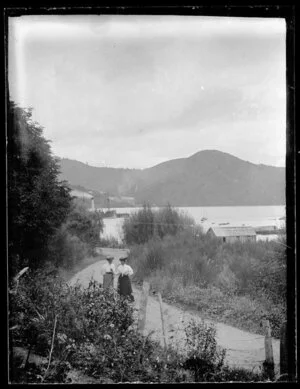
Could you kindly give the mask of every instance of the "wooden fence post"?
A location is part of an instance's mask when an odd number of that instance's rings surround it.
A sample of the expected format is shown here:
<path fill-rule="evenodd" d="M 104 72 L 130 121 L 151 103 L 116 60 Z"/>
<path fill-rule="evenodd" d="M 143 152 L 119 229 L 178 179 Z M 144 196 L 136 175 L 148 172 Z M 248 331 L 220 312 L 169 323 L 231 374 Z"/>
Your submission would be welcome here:
<path fill-rule="evenodd" d="M 146 319 L 146 312 L 148 297 L 150 286 L 148 282 L 144 281 L 143 284 L 143 288 L 141 296 L 140 303 L 138 319 L 138 330 L 143 336 L 144 334 Z"/>
<path fill-rule="evenodd" d="M 273 354 L 272 341 L 270 325 L 269 320 L 264 319 L 263 322 L 265 330 L 265 361 L 263 365 L 264 369 L 264 371 L 270 379 L 273 379 L 275 375 L 274 370 L 274 361 Z"/>
<path fill-rule="evenodd" d="M 166 334 L 165 327 L 163 311 L 162 300 L 161 293 L 158 292 L 158 296 L 160 307 L 161 317 L 162 325 L 162 329 L 164 344 L 164 349 L 166 353 L 167 349 Z"/>
<path fill-rule="evenodd" d="M 288 358 L 287 339 L 287 329 L 286 320 L 281 327 L 280 336 L 280 375 L 288 374 Z"/>

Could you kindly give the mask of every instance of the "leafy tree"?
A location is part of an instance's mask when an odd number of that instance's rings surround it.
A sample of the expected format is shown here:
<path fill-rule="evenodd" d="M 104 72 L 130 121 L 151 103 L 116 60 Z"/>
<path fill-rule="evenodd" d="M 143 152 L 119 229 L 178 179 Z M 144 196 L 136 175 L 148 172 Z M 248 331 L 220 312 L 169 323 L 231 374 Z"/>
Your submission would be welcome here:
<path fill-rule="evenodd" d="M 43 136 L 43 127 L 32 120 L 32 109 L 25 109 L 18 107 L 15 103 L 10 101 L 8 106 L 7 117 L 7 177 L 8 199 L 8 248 L 10 271 L 10 277 L 22 267 L 28 265 L 34 268 L 44 263 L 47 258 L 47 244 L 49 239 L 60 225 L 64 222 L 69 212 L 71 201 L 71 197 L 66 183 L 58 180 L 59 168 L 58 160 L 52 155 L 49 143 Z"/>
<path fill-rule="evenodd" d="M 66 227 L 70 234 L 75 235 L 80 238 L 81 241 L 87 243 L 90 247 L 94 247 L 99 244 L 100 234 L 103 230 L 103 222 L 100 216 L 97 212 L 90 212 L 85 209 L 83 205 L 79 205 L 74 203 L 70 213 L 66 222 Z"/>

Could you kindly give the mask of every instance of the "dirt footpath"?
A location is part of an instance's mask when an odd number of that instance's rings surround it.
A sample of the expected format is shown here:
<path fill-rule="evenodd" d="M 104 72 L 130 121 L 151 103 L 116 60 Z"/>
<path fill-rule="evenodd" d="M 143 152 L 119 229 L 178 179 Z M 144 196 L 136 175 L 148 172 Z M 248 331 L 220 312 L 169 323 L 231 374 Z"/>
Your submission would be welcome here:
<path fill-rule="evenodd" d="M 220 323 L 214 322 L 217 332 L 217 341 L 219 345 L 227 349 L 226 357 L 226 361 L 229 366 L 237 366 L 252 370 L 259 370 L 265 358 L 264 337 L 260 335 L 254 334 Z M 163 303 L 163 308 L 167 337 L 167 343 L 176 346 L 180 349 L 184 347 L 184 341 L 185 337 L 184 328 L 190 319 L 201 320 L 201 316 L 194 312 L 185 311 L 165 303 Z M 152 337 L 163 343 L 162 332 L 162 328 L 159 303 L 157 298 L 149 296 L 148 300 L 146 316 L 146 334 L 154 330 Z M 78 273 L 69 281 L 70 286 L 78 281 L 84 287 L 88 286 L 89 282 L 92 278 L 102 283 L 102 277 L 100 274 L 100 270 L 105 261 L 100 261 L 89 266 Z M 127 250 L 104 248 L 100 250 L 103 255 L 113 255 L 115 259 L 115 265 L 117 265 L 119 258 L 125 254 Z M 272 339 L 275 366 L 275 370 L 279 371 L 279 340 Z M 139 308 L 140 296 L 140 290 L 133 288 L 136 304 L 136 308 Z"/>

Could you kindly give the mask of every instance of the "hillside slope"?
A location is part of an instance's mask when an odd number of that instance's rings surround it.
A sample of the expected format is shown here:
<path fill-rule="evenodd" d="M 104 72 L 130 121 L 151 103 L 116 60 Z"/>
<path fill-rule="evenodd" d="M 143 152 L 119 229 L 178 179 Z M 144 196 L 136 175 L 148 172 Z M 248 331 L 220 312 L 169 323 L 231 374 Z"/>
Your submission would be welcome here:
<path fill-rule="evenodd" d="M 187 158 L 182 158 L 168 161 L 144 170 L 132 169 L 106 168 L 91 167 L 80 162 L 65 159 L 61 159 L 61 178 L 68 180 L 72 185 L 81 185 L 87 188 L 109 193 L 116 196 L 130 196 L 135 198 L 136 205 L 146 202 L 160 206 L 168 202 L 175 206 L 222 206 L 245 205 L 285 205 L 285 168 L 262 165 L 257 165 L 240 159 L 229 154 L 214 150 L 205 150 L 197 153 Z"/>
<path fill-rule="evenodd" d="M 75 160 L 63 158 L 60 161 L 61 170 L 60 179 L 69 181 L 73 185 L 78 185 L 83 187 L 101 192 L 107 192 L 113 195 L 121 194 L 135 183 L 136 179 L 135 178 L 139 171 L 134 169 L 109 168 L 105 167 L 94 167 Z"/>
<path fill-rule="evenodd" d="M 158 165 L 143 172 L 143 176 L 138 183 L 138 188 L 131 192 L 138 202 L 142 202 L 146 199 L 154 204 L 161 205 L 169 201 L 171 204 L 185 206 L 266 205 L 279 205 L 285 203 L 285 169 L 263 165 L 256 165 L 222 152 L 209 150 L 197 153 L 188 158 L 171 161 Z"/>

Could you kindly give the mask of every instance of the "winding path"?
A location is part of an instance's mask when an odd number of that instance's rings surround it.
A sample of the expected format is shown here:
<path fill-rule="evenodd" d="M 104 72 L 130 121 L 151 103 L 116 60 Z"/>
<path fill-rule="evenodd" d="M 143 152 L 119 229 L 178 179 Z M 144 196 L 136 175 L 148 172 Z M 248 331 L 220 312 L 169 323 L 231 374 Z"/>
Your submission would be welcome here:
<path fill-rule="evenodd" d="M 226 357 L 226 361 L 229 366 L 241 367 L 252 370 L 259 370 L 265 358 L 264 337 L 260 335 L 250 333 L 222 323 L 218 323 L 214 322 L 217 332 L 217 341 L 219 345 L 227 349 Z M 201 316 L 194 312 L 185 311 L 163 302 L 165 323 L 167 334 L 167 343 L 183 349 L 185 339 L 184 328 L 190 319 L 201 320 Z M 148 300 L 146 316 L 146 332 L 155 331 L 151 336 L 163 344 L 160 310 L 160 306 L 158 301 L 155 297 L 149 296 Z M 89 266 L 76 274 L 69 282 L 70 286 L 78 282 L 86 288 L 91 278 L 92 278 L 102 283 L 102 277 L 100 274 L 101 267 L 105 261 L 102 260 Z M 100 250 L 103 255 L 112 255 L 117 260 L 128 251 L 124 249 L 101 248 Z M 279 340 L 272 339 L 275 367 L 277 373 L 279 369 Z M 139 307 L 140 297 L 140 291 L 133 287 L 134 294 L 137 308 Z"/>

